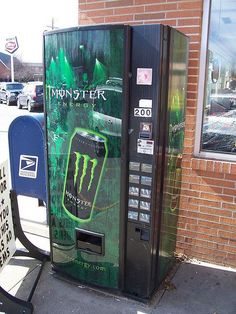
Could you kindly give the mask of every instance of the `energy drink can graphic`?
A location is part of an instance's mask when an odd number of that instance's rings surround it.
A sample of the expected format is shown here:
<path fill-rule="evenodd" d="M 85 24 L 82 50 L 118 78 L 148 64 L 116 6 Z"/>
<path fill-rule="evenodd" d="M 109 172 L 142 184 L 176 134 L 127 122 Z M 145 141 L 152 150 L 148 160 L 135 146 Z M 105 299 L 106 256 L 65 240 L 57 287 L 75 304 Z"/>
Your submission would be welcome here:
<path fill-rule="evenodd" d="M 105 136 L 89 130 L 81 129 L 76 129 L 76 130 L 72 137 L 71 142 L 67 170 L 64 187 L 63 206 L 69 213 L 78 218 L 84 220 L 89 220 L 91 217 L 92 211 L 94 207 L 97 193 L 102 175 L 103 169 L 107 156 L 107 140 Z"/>

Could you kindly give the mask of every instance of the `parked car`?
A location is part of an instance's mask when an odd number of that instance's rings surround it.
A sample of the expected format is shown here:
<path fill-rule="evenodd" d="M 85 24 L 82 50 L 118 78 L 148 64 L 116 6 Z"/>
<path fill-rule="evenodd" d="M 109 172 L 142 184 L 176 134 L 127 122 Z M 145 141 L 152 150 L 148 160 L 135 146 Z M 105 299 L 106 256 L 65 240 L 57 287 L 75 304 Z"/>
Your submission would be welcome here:
<path fill-rule="evenodd" d="M 17 100 L 17 107 L 20 109 L 24 107 L 27 107 L 30 112 L 34 109 L 37 108 L 43 109 L 43 82 L 28 82 L 25 86 L 20 94 L 18 95 Z"/>
<path fill-rule="evenodd" d="M 226 153 L 231 152 L 236 152 L 236 110 L 231 110 L 227 112 L 220 116 L 208 116 L 205 120 L 203 126 L 202 148 L 206 150 L 221 151 Z"/>
<path fill-rule="evenodd" d="M 18 95 L 22 90 L 24 86 L 22 83 L 16 82 L 5 82 L 0 84 L 0 103 L 1 103 L 5 102 L 7 105 L 16 104 Z"/>

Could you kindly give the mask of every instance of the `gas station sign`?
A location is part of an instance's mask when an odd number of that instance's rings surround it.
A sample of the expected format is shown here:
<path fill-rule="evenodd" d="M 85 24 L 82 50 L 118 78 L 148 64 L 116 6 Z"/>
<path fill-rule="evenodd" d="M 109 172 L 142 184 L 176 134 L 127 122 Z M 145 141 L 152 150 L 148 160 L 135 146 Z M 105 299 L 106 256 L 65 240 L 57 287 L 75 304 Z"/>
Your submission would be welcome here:
<path fill-rule="evenodd" d="M 5 48 L 5 49 L 8 53 L 13 54 L 19 47 L 18 43 L 17 38 L 15 35 L 14 37 L 8 38 L 6 39 Z"/>

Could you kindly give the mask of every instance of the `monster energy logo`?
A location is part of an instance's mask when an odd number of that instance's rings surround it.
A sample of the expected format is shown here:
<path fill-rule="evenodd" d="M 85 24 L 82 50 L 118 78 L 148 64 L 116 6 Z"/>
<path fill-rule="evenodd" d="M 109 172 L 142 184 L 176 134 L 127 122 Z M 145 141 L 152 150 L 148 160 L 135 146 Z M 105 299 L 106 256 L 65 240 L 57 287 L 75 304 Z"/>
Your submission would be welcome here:
<path fill-rule="evenodd" d="M 105 91 L 100 89 L 92 90 L 83 90 L 75 89 L 69 88 L 71 89 L 66 89 L 60 88 L 62 89 L 52 88 L 51 86 L 47 86 L 49 93 L 49 97 L 54 97 L 57 99 L 68 99 L 66 98 L 72 99 L 76 101 L 79 100 L 83 100 L 88 98 L 92 100 L 99 99 L 103 99 L 105 102 L 107 99 L 105 96 Z"/>
<path fill-rule="evenodd" d="M 98 160 L 94 158 L 95 159 L 90 159 L 92 158 L 88 155 L 84 155 L 79 153 L 80 152 L 75 152 L 76 157 L 75 162 L 74 182 L 74 185 L 77 185 L 76 184 L 79 171 L 79 166 L 80 160 L 84 159 L 83 160 L 83 165 L 82 174 L 80 178 L 78 191 L 79 193 L 81 192 L 85 176 L 86 176 L 87 171 L 89 164 L 90 163 L 91 163 L 91 167 L 90 180 L 87 189 L 88 192 L 91 188 L 94 177 L 95 169 L 98 163 Z"/>

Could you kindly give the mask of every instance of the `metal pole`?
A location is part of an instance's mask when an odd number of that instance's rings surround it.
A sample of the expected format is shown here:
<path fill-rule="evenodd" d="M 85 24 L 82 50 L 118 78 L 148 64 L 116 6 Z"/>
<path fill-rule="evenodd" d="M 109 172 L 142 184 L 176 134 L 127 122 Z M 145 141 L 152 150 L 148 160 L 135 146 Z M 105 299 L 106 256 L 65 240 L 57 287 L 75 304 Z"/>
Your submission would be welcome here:
<path fill-rule="evenodd" d="M 11 54 L 11 81 L 14 82 L 14 67 L 13 54 Z"/>

